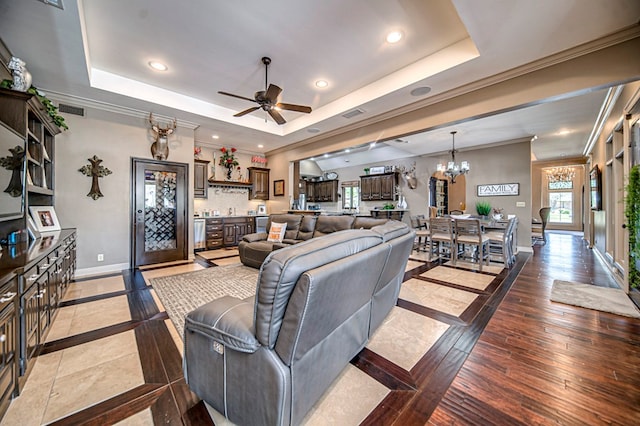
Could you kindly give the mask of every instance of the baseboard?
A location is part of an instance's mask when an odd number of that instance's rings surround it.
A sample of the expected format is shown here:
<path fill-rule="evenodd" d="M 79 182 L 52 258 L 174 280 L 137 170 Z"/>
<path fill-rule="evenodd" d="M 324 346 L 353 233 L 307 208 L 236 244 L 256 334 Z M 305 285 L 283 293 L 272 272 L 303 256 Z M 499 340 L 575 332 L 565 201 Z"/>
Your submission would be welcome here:
<path fill-rule="evenodd" d="M 533 252 L 533 248 L 530 246 L 517 246 L 517 252 L 526 252 L 531 253 Z"/>
<path fill-rule="evenodd" d="M 123 263 L 119 264 L 114 264 L 97 267 L 78 269 L 76 270 L 75 275 L 78 278 L 91 276 L 98 275 L 102 275 L 121 271 L 125 269 L 129 269 L 129 263 Z"/>

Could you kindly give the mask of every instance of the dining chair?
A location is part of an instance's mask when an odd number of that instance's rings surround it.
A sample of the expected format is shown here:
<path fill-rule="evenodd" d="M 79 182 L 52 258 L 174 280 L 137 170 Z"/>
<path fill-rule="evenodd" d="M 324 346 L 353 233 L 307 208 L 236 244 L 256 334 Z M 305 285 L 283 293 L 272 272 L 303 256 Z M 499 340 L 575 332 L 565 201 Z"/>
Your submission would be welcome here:
<path fill-rule="evenodd" d="M 428 259 L 430 262 L 433 252 L 437 253 L 439 257 L 446 257 L 447 252 L 448 250 L 448 257 L 454 266 L 457 259 L 457 251 L 455 245 L 453 230 L 453 223 L 450 218 L 438 217 L 433 217 L 429 219 L 430 237 L 430 241 Z"/>
<path fill-rule="evenodd" d="M 415 241 L 414 244 L 413 249 L 417 251 L 427 251 L 427 248 L 430 243 L 430 236 L 429 223 L 424 215 L 415 215 L 410 218 L 412 226 L 416 231 Z"/>
<path fill-rule="evenodd" d="M 497 260 L 503 262 L 504 266 L 508 268 L 512 265 L 514 257 L 513 248 L 513 239 L 514 225 L 516 222 L 516 218 L 513 218 L 505 220 L 496 220 L 492 225 L 493 230 L 486 233 L 486 235 L 489 239 L 489 248 L 490 260 Z M 503 228 L 501 230 L 496 228 Z"/>
<path fill-rule="evenodd" d="M 483 262 L 489 263 L 489 239 L 487 235 L 483 233 L 481 224 L 479 219 L 454 219 L 455 229 L 454 228 L 456 252 L 458 252 L 458 245 L 468 246 L 472 246 L 471 255 L 471 259 L 477 261 L 479 266 L 479 270 L 482 271 L 482 266 Z M 464 249 L 462 252 L 466 252 Z"/>
<path fill-rule="evenodd" d="M 462 215 L 464 212 L 461 210 L 450 210 L 449 213 L 449 215 Z"/>
<path fill-rule="evenodd" d="M 532 245 L 539 243 L 546 244 L 547 240 L 546 233 L 546 227 L 549 219 L 551 207 L 544 207 L 539 210 L 539 214 L 541 222 L 539 223 L 532 223 L 532 235 L 531 233 L 532 241 Z"/>

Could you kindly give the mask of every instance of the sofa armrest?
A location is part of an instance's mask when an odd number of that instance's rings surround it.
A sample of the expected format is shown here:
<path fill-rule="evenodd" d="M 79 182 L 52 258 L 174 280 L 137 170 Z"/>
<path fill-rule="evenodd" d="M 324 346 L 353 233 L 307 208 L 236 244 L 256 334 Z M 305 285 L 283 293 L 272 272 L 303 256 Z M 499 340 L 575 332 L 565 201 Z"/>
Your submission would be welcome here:
<path fill-rule="evenodd" d="M 206 336 L 230 349 L 241 352 L 253 353 L 261 346 L 255 336 L 255 329 L 253 323 L 253 304 L 231 296 L 223 296 L 196 309 L 188 314 L 185 320 L 185 332 L 195 332 Z"/>
<path fill-rule="evenodd" d="M 248 242 L 263 241 L 267 240 L 269 234 L 265 233 L 261 232 L 262 233 L 257 233 L 245 234 L 242 239 L 244 241 Z"/>

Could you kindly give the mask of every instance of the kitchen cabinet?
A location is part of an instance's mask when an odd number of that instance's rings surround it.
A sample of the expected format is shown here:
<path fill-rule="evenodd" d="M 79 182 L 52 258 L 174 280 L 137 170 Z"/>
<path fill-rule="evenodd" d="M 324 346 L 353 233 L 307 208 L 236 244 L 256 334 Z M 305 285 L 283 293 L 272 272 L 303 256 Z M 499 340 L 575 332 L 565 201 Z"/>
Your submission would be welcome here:
<path fill-rule="evenodd" d="M 398 183 L 398 173 L 395 172 L 376 175 L 370 175 L 360 176 L 360 193 L 361 201 L 395 201 L 395 190 Z"/>
<path fill-rule="evenodd" d="M 324 180 L 326 181 L 312 182 L 306 182 L 307 202 L 336 202 L 338 199 L 338 180 Z"/>
<path fill-rule="evenodd" d="M 194 159 L 194 198 L 207 198 L 208 184 L 208 167 L 209 161 Z"/>
<path fill-rule="evenodd" d="M 208 250 L 227 247 L 237 246 L 244 235 L 255 232 L 254 218 L 249 216 L 243 216 L 241 217 L 219 217 L 206 219 L 206 247 Z"/>
<path fill-rule="evenodd" d="M 248 167 L 249 175 L 249 179 L 252 185 L 249 192 L 249 199 L 269 200 L 269 175 L 270 169 L 264 168 L 252 167 Z"/>
<path fill-rule="evenodd" d="M 235 217 L 233 218 L 223 218 L 223 224 L 224 246 L 226 247 L 238 245 L 244 235 L 254 232 L 253 217 Z"/>

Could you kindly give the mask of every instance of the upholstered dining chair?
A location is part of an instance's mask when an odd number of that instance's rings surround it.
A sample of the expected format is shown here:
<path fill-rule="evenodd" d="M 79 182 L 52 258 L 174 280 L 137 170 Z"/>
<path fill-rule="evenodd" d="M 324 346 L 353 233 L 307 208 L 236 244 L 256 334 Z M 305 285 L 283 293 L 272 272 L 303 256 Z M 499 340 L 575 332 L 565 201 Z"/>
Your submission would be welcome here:
<path fill-rule="evenodd" d="M 483 262 L 489 263 L 489 237 L 482 232 L 482 227 L 479 219 L 454 219 L 455 229 L 454 227 L 456 252 L 458 251 L 458 245 L 473 246 L 471 258 L 478 261 L 479 269 L 481 272 Z"/>
<path fill-rule="evenodd" d="M 448 257 L 454 266 L 457 259 L 457 253 L 453 231 L 453 223 L 450 218 L 438 217 L 433 217 L 429 219 L 429 227 L 431 232 L 428 259 L 430 262 L 433 252 L 437 253 L 439 257 L 443 257 L 448 253 Z"/>
<path fill-rule="evenodd" d="M 539 243 L 546 244 L 547 240 L 546 233 L 546 227 L 549 219 L 551 207 L 544 207 L 539 210 L 539 214 L 541 222 L 539 223 L 532 223 L 532 245 Z"/>

